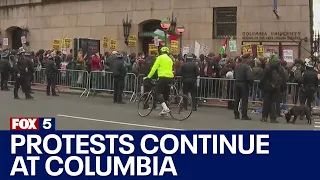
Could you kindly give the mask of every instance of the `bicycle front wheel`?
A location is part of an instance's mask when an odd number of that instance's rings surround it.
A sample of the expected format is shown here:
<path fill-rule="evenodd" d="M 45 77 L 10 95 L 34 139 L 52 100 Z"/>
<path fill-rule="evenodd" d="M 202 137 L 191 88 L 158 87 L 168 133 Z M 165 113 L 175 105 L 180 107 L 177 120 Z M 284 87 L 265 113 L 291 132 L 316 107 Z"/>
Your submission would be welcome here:
<path fill-rule="evenodd" d="M 177 95 L 172 98 L 171 98 L 169 103 L 170 113 L 171 117 L 176 120 L 182 121 L 187 119 L 191 116 L 192 112 L 192 104 L 191 100 L 188 96 L 182 95 Z"/>
<path fill-rule="evenodd" d="M 153 110 L 154 98 L 152 94 L 148 92 L 144 93 L 140 96 L 140 97 L 138 101 L 138 113 L 141 117 L 145 117 L 149 115 L 152 111 Z"/>

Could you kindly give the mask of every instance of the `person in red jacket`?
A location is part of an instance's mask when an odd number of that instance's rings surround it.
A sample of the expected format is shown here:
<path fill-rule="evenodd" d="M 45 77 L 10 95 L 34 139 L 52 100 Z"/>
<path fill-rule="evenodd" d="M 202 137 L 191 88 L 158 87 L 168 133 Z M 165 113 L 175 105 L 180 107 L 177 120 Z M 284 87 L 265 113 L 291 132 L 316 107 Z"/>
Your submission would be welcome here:
<path fill-rule="evenodd" d="M 99 90 L 99 86 L 98 83 L 100 78 L 101 72 L 100 72 L 102 69 L 101 59 L 99 53 L 100 52 L 96 52 L 91 58 L 91 67 L 92 83 L 92 88 L 97 90 L 98 88 Z"/>

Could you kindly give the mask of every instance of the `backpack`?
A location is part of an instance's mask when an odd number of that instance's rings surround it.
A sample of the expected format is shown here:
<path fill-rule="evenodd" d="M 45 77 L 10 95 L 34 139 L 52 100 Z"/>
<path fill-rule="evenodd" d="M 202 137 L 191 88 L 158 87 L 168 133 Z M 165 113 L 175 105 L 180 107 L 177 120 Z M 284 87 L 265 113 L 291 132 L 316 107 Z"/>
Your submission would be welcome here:
<path fill-rule="evenodd" d="M 300 81 L 302 78 L 302 74 L 301 67 L 294 66 L 292 69 L 293 74 L 294 78 L 294 81 L 299 82 L 300 82 Z"/>
<path fill-rule="evenodd" d="M 138 63 L 136 62 L 135 61 L 132 68 L 132 72 L 137 73 L 139 73 L 140 67 Z"/>
<path fill-rule="evenodd" d="M 284 76 L 280 68 L 276 69 L 273 69 L 271 72 L 271 79 L 270 83 L 272 88 L 277 89 L 282 87 L 284 82 Z"/>

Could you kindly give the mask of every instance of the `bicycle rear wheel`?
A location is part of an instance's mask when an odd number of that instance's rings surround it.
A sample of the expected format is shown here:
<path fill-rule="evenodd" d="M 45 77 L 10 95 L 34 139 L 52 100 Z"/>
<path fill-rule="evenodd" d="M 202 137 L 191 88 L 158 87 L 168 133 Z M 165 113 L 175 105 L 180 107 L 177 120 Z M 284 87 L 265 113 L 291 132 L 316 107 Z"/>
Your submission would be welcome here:
<path fill-rule="evenodd" d="M 192 112 L 192 104 L 191 100 L 188 96 L 182 95 L 177 95 L 170 99 L 169 106 L 170 110 L 170 114 L 173 119 L 181 121 L 185 120 L 191 116 Z"/>
<path fill-rule="evenodd" d="M 145 117 L 149 115 L 152 111 L 153 110 L 154 98 L 152 94 L 153 93 L 145 92 L 147 93 L 143 93 L 140 97 L 138 101 L 138 113 L 141 117 Z"/>

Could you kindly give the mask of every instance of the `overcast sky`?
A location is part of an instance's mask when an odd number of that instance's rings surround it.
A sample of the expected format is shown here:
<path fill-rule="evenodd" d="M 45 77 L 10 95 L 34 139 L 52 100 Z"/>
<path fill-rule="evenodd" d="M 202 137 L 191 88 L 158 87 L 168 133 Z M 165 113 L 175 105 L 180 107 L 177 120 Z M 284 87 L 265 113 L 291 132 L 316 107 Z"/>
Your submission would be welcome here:
<path fill-rule="evenodd" d="M 320 29 L 320 0 L 313 0 L 314 2 L 314 29 Z"/>

